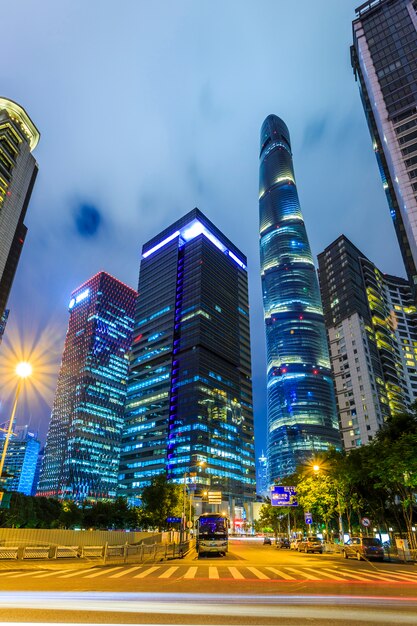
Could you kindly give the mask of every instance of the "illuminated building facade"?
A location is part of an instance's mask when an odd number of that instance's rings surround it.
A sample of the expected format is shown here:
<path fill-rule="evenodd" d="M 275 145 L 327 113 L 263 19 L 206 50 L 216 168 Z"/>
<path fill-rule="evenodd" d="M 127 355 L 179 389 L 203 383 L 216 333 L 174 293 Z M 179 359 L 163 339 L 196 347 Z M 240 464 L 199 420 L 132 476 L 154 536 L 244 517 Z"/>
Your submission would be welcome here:
<path fill-rule="evenodd" d="M 32 495 L 32 491 L 34 483 L 37 463 L 40 449 L 40 443 L 36 435 L 25 430 L 10 439 L 8 444 L 3 472 L 2 488 L 8 491 L 14 491 L 22 493 L 26 495 Z M 3 451 L 5 436 L 2 432 L 0 439 L 0 456 Z"/>
<path fill-rule="evenodd" d="M 370 0 L 356 9 L 357 17 L 353 22 L 353 45 L 351 49 L 352 64 L 356 77 L 359 81 L 361 97 L 391 214 L 408 276 L 415 290 L 417 285 L 417 2 L 413 0 Z"/>
<path fill-rule="evenodd" d="M 269 496 L 269 485 L 268 464 L 268 460 L 264 453 L 262 449 L 262 453 L 260 457 L 258 457 L 257 470 L 257 494 L 265 497 Z"/>
<path fill-rule="evenodd" d="M 184 479 L 197 495 L 206 490 L 221 491 L 223 500 L 234 506 L 255 496 L 254 444 L 247 272 L 245 257 L 198 209 L 194 209 L 143 246 L 138 289 L 139 293 L 132 350 L 120 472 L 121 490 L 131 499 L 139 499 L 143 488 L 158 474 L 165 473 L 170 481 L 183 484 Z"/>
<path fill-rule="evenodd" d="M 76 500 L 111 498 L 116 496 L 121 437 L 127 385 L 128 363 L 128 352 L 131 345 L 136 292 L 105 272 L 99 272 L 72 293 L 69 305 L 70 318 L 54 404 L 47 438 L 38 490 L 38 495 L 52 496 Z"/>
<path fill-rule="evenodd" d="M 341 432 L 345 449 L 349 450 L 370 442 L 385 420 L 392 415 L 406 411 L 417 397 L 417 315 L 409 282 L 404 279 L 384 274 L 356 247 L 343 234 L 319 255 L 319 275 L 325 319 L 329 340 L 331 360 L 334 377 Z"/>
<path fill-rule="evenodd" d="M 37 174 L 38 167 L 32 153 L 38 142 L 40 136 L 38 131 L 24 109 L 13 101 L 0 97 L 0 317 L 3 315 L 12 285 L 27 231 L 24 221 L 28 205 Z"/>
<path fill-rule="evenodd" d="M 269 115 L 262 126 L 260 153 L 260 238 L 261 270 L 267 350 L 268 458 L 270 484 L 294 472 L 297 465 L 314 455 L 333 446 L 337 448 L 341 446 L 328 348 L 317 277 L 298 198 L 293 169 L 289 132 L 283 121 L 275 115 Z"/>

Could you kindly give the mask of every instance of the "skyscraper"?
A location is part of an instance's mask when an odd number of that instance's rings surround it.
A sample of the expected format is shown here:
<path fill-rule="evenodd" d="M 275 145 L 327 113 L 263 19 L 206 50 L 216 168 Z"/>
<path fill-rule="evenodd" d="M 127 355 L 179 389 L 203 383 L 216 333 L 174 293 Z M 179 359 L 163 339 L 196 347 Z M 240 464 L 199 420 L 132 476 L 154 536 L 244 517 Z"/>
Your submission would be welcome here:
<path fill-rule="evenodd" d="M 409 0 L 370 0 L 356 9 L 357 17 L 353 22 L 353 45 L 351 49 L 352 66 L 359 82 L 361 97 L 391 214 L 408 276 L 414 288 L 417 288 L 417 76 L 417 2 Z"/>
<path fill-rule="evenodd" d="M 116 496 L 121 436 L 126 395 L 128 366 L 128 352 L 131 345 L 136 292 L 105 272 L 99 272 L 72 293 L 69 305 L 70 317 L 56 393 L 46 444 L 38 490 L 38 495 L 53 496 L 75 500 L 110 498 Z"/>
<path fill-rule="evenodd" d="M 248 297 L 246 258 L 198 209 L 194 209 L 143 246 L 129 380 L 120 474 L 121 486 L 129 499 L 139 498 L 144 487 L 158 474 L 165 473 L 170 481 L 181 484 L 186 481 L 194 490 L 220 491 L 224 502 L 237 506 L 255 495 L 254 443 Z"/>
<path fill-rule="evenodd" d="M 317 277 L 298 198 L 293 169 L 289 131 L 283 121 L 275 115 L 269 115 L 262 125 L 260 152 L 260 238 L 261 270 L 267 350 L 268 454 L 269 475 L 272 482 L 294 472 L 297 465 L 319 452 L 341 445 L 327 341 Z"/>
<path fill-rule="evenodd" d="M 23 108 L 14 102 L 5 98 L 0 97 L 0 319 L 4 313 L 26 235 L 27 228 L 23 222 L 36 178 L 38 167 L 32 153 L 39 140 L 39 132 Z"/>
<path fill-rule="evenodd" d="M 331 361 L 334 375 L 342 438 L 346 450 L 369 443 L 388 417 L 406 411 L 417 396 L 417 313 L 409 283 L 405 279 L 384 274 L 357 248 L 342 234 L 319 255 L 319 275 L 326 326 L 329 338 Z"/>
<path fill-rule="evenodd" d="M 16 434 L 16 438 L 11 438 L 8 444 L 5 460 L 4 471 L 5 480 L 1 486 L 8 491 L 16 491 L 28 495 L 32 495 L 32 491 L 35 478 L 36 469 L 40 447 L 40 443 L 35 434 L 26 429 L 20 433 Z M 0 436 L 0 455 L 3 451 L 5 435 Z"/>

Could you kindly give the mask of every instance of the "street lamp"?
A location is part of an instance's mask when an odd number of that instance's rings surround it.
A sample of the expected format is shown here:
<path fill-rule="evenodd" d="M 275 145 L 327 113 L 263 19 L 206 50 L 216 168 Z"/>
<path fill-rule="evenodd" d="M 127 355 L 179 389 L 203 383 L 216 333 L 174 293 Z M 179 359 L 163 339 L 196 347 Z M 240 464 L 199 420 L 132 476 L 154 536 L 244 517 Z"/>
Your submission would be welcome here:
<path fill-rule="evenodd" d="M 187 476 L 191 478 L 191 472 L 189 471 L 184 473 L 183 478 L 183 524 L 182 522 L 183 531 L 185 531 L 186 523 L 186 482 Z M 191 522 L 192 514 L 192 497 L 193 493 L 190 487 L 189 490 L 189 522 Z M 198 461 L 195 465 L 195 467 L 203 467 L 208 462 L 204 461 Z"/>
<path fill-rule="evenodd" d="M 336 492 L 338 509 L 339 527 L 339 535 L 341 544 L 345 543 L 344 542 L 344 536 L 343 521 L 341 509 L 339 489 L 336 484 Z M 325 467 L 315 462 L 312 466 L 314 473 L 318 476 L 319 472 Z"/>
<path fill-rule="evenodd" d="M 3 449 L 0 461 L 0 483 L 1 480 L 10 438 L 12 434 L 14 420 L 18 401 L 24 380 L 32 375 L 32 367 L 30 363 L 25 361 L 17 363 L 15 370 L 18 380 L 13 406 L 7 431 L 3 447 Z"/>

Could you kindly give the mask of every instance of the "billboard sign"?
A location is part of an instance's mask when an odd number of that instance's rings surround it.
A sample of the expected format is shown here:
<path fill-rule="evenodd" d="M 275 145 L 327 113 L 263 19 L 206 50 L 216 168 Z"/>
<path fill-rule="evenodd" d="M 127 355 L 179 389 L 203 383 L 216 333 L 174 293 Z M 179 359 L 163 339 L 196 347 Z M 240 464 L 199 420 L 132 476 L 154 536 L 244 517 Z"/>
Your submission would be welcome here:
<path fill-rule="evenodd" d="M 291 486 L 277 485 L 273 485 L 270 492 L 271 504 L 273 506 L 277 506 L 294 507 L 299 505 L 296 498 L 297 494 L 296 488 Z"/>

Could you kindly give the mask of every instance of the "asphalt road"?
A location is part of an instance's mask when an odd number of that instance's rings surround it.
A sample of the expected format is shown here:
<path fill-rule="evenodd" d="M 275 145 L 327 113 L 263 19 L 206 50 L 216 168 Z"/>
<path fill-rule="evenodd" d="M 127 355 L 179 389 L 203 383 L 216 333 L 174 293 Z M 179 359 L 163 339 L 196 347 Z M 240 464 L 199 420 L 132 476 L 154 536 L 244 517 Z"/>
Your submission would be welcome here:
<path fill-rule="evenodd" d="M 33 569 L 20 569 L 17 563 L 9 563 L 6 569 L 0 569 L 0 621 L 104 623 L 177 624 L 307 624 L 370 624 L 417 623 L 417 566 L 400 563 L 373 563 L 345 560 L 339 555 L 299 554 L 257 542 L 231 540 L 229 553 L 224 557 L 213 556 L 197 558 L 194 552 L 179 560 L 140 564 L 110 564 L 104 567 L 91 561 L 87 568 L 79 569 L 61 562 L 52 566 L 40 562 L 31 564 Z"/>

